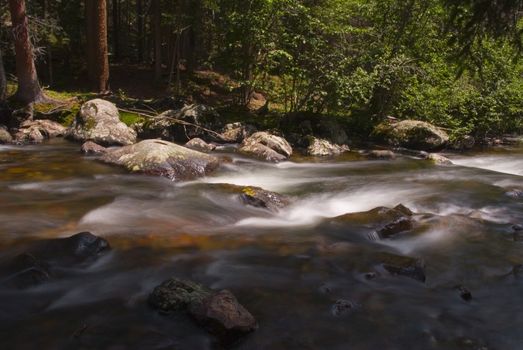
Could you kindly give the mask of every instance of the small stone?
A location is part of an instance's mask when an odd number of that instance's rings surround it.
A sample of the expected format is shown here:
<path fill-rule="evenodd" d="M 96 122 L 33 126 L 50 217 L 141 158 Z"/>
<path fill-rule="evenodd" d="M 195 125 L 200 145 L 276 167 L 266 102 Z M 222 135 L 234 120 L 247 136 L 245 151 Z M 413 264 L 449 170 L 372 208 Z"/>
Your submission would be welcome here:
<path fill-rule="evenodd" d="M 208 153 L 215 150 L 216 146 L 212 144 L 207 143 L 201 139 L 199 138 L 193 138 L 184 145 L 184 147 L 198 151 Z"/>
<path fill-rule="evenodd" d="M 396 158 L 396 157 L 395 153 L 389 150 L 373 150 L 366 153 L 366 156 L 370 159 L 388 160 L 392 160 Z"/>
<path fill-rule="evenodd" d="M 341 316 L 344 316 L 350 313 L 356 309 L 356 304 L 351 301 L 343 299 L 340 299 L 335 302 L 331 309 L 331 313 L 335 316 L 337 317 Z"/>
<path fill-rule="evenodd" d="M 211 291 L 199 284 L 194 282 L 172 278 L 163 282 L 153 290 L 149 297 L 148 301 L 151 306 L 157 309 L 164 314 L 168 314 L 173 312 L 187 309 L 192 302 L 201 302 L 212 293 Z"/>
<path fill-rule="evenodd" d="M 469 289 L 464 286 L 460 285 L 459 285 L 454 288 L 458 291 L 458 292 L 461 298 L 466 301 L 470 301 L 472 299 L 472 295 Z"/>
<path fill-rule="evenodd" d="M 382 264 L 383 268 L 393 275 L 398 275 L 408 277 L 422 282 L 426 282 L 425 267 L 425 262 L 421 259 L 396 255 L 388 253 L 381 253 L 379 256 L 379 260 Z"/>

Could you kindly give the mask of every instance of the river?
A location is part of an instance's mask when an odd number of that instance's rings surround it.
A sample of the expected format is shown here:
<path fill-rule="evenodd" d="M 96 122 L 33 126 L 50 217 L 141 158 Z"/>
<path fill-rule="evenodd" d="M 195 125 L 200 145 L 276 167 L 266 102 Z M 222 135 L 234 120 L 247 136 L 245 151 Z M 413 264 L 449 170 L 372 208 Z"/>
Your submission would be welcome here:
<path fill-rule="evenodd" d="M 517 266 L 523 263 L 523 243 L 514 239 L 512 224 L 523 224 L 523 185 L 523 148 L 500 148 L 491 151 L 449 156 L 456 165 L 438 166 L 405 156 L 392 161 L 369 161 L 353 153 L 334 159 L 295 158 L 279 164 L 261 163 L 223 150 L 233 159 L 211 176 L 195 181 L 176 184 L 166 179 L 130 174 L 80 154 L 77 145 L 58 140 L 35 146 L 0 146 L 0 259 L 8 259 L 14 250 L 33 240 L 70 236 L 85 230 L 108 239 L 113 250 L 85 268 L 65 267 L 64 277 L 22 291 L 0 285 L 0 343 L 3 349 L 214 349 L 213 338 L 184 316 L 164 317 L 148 307 L 146 300 L 153 287 L 171 276 L 193 280 L 215 289 L 230 289 L 259 322 L 259 329 L 234 346 L 239 349 L 523 349 L 523 279 Z M 401 203 L 416 213 L 416 229 L 384 240 L 375 238 L 376 224 L 371 220 L 363 223 L 335 224 L 334 217 L 373 209 L 380 206 L 392 207 Z M 291 196 L 293 204 L 277 213 L 242 205 L 236 195 L 223 190 L 218 183 L 257 186 Z M 424 259 L 426 282 L 375 269 L 369 256 L 384 252 Z M 339 300 L 349 300 L 353 306 L 350 312 L 337 315 L 332 306 Z M 472 293 L 472 300 L 462 300 L 455 286 L 465 286 Z M 367 278 L 372 268 L 376 278 Z"/>

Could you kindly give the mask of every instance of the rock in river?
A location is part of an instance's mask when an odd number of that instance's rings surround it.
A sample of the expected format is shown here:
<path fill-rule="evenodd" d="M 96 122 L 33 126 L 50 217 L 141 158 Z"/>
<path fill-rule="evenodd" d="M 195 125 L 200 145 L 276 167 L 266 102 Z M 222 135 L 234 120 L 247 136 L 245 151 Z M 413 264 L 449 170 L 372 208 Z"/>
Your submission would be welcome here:
<path fill-rule="evenodd" d="M 338 155 L 342 153 L 350 151 L 349 147 L 346 145 L 341 145 L 333 144 L 327 140 L 318 138 L 311 136 L 308 137 L 309 145 L 306 151 L 308 155 L 315 156 L 331 156 Z"/>
<path fill-rule="evenodd" d="M 95 143 L 91 141 L 88 141 L 81 145 L 81 152 L 88 155 L 97 155 L 101 154 L 106 153 L 107 150 L 108 149 Z"/>
<path fill-rule="evenodd" d="M 239 150 L 243 153 L 250 154 L 267 161 L 276 162 L 287 160 L 292 155 L 293 151 L 291 146 L 284 138 L 265 132 L 257 132 L 252 135 L 243 141 Z"/>
<path fill-rule="evenodd" d="M 158 140 L 145 140 L 135 144 L 115 149 L 109 149 L 100 159 L 105 162 L 123 166 L 128 170 L 134 172 L 139 172 L 150 175 L 163 176 L 175 181 L 184 180 L 188 180 L 203 176 L 215 170 L 219 165 L 219 161 L 216 157 L 180 146 L 166 141 Z"/>
<path fill-rule="evenodd" d="M 8 132 L 6 127 L 2 125 L 0 125 L 0 144 L 6 144 L 11 143 L 13 139 L 10 133 Z"/>
<path fill-rule="evenodd" d="M 84 142 L 90 140 L 94 142 L 105 146 L 118 145 L 129 145 L 135 143 L 137 138 L 136 132 L 121 121 L 120 122 L 118 108 L 111 102 L 100 99 L 94 99 L 83 104 L 79 113 L 68 131 L 66 136 L 72 140 Z"/>
<path fill-rule="evenodd" d="M 383 141 L 392 146 L 396 146 L 420 150 L 429 151 L 443 148 L 449 141 L 449 136 L 445 131 L 438 127 L 426 122 L 414 120 L 404 120 L 399 122 L 393 123 L 385 122 L 377 126 L 374 131 L 374 135 L 379 141 Z"/>
<path fill-rule="evenodd" d="M 197 151 L 208 153 L 216 149 L 216 146 L 212 144 L 206 142 L 199 138 L 193 138 L 183 146 Z"/>
<path fill-rule="evenodd" d="M 257 323 L 253 316 L 240 304 L 232 293 L 229 290 L 213 291 L 197 283 L 172 278 L 165 281 L 154 289 L 149 298 L 149 304 L 161 312 L 166 314 L 183 311 L 187 312 L 198 323 L 220 339 L 222 343 L 230 344 L 236 340 L 242 335 L 251 332 L 257 328 Z"/>
<path fill-rule="evenodd" d="M 30 245 L 25 251 L 14 258 L 5 266 L 0 267 L 2 274 L 8 276 L 4 280 L 7 284 L 22 288 L 32 286 L 47 281 L 54 275 L 57 268 L 61 270 L 74 266 L 82 265 L 93 261 L 99 256 L 110 249 L 108 242 L 104 239 L 87 232 L 81 232 L 70 237 L 38 241 Z"/>

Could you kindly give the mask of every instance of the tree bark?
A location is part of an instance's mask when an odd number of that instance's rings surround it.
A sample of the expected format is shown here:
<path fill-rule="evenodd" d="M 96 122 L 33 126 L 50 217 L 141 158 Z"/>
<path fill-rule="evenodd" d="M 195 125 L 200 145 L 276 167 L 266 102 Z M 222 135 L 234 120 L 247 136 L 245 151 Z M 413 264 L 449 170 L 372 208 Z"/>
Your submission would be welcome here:
<path fill-rule="evenodd" d="M 18 89 L 14 98 L 24 103 L 31 103 L 43 99 L 43 94 L 38 79 L 34 60 L 33 49 L 29 34 L 28 21 L 26 13 L 25 0 L 9 0 L 9 4 L 12 23 L 16 60 L 16 69 L 18 81 Z"/>
<path fill-rule="evenodd" d="M 91 88 L 96 91 L 102 93 L 109 90 L 109 71 L 108 54 L 107 31 L 107 23 L 106 0 L 86 0 L 87 22 L 87 38 L 88 60 L 88 72 Z"/>
<path fill-rule="evenodd" d="M 156 83 L 161 81 L 162 71 L 161 38 L 162 38 L 161 27 L 161 15 L 160 0 L 153 0 L 153 15 L 154 37 L 154 74 Z"/>
<path fill-rule="evenodd" d="M 119 0 L 112 0 L 112 15 L 113 45 L 114 55 L 116 59 L 119 59 L 120 55 L 119 38 L 119 25 L 120 21 L 119 6 Z"/>
<path fill-rule="evenodd" d="M 0 52 L 0 102 L 2 102 L 6 100 L 7 96 L 7 83 L 5 71 L 2 56 L 1 49 Z"/>

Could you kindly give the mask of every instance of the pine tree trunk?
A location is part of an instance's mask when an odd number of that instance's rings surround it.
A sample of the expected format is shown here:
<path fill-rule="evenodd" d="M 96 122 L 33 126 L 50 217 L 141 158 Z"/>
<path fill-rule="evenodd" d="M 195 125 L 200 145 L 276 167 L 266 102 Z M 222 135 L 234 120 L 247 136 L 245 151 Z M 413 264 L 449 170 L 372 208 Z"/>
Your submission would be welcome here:
<path fill-rule="evenodd" d="M 26 13 L 25 0 L 9 0 L 9 4 L 12 22 L 12 28 L 15 48 L 16 60 L 16 69 L 18 81 L 18 89 L 16 93 L 15 98 L 21 102 L 26 103 L 30 103 L 43 99 L 43 94 L 38 80 L 33 53 L 33 47 L 29 37 L 28 20 Z"/>
<path fill-rule="evenodd" d="M 6 100 L 7 96 L 7 83 L 4 66 L 2 56 L 1 49 L 0 52 L 0 102 L 2 102 Z"/>
<path fill-rule="evenodd" d="M 114 57 L 118 60 L 120 56 L 119 37 L 119 25 L 120 19 L 119 21 L 120 16 L 119 11 L 119 0 L 112 0 L 112 17 L 113 43 Z"/>
<path fill-rule="evenodd" d="M 103 93 L 109 90 L 109 69 L 108 56 L 107 33 L 107 23 L 106 0 L 86 0 L 87 22 L 87 38 L 88 60 L 88 71 L 91 88 L 95 91 Z"/>
<path fill-rule="evenodd" d="M 161 42 L 162 35 L 161 30 L 161 17 L 160 0 L 153 0 L 153 16 L 154 38 L 154 70 L 155 82 L 161 82 L 162 68 Z"/>

